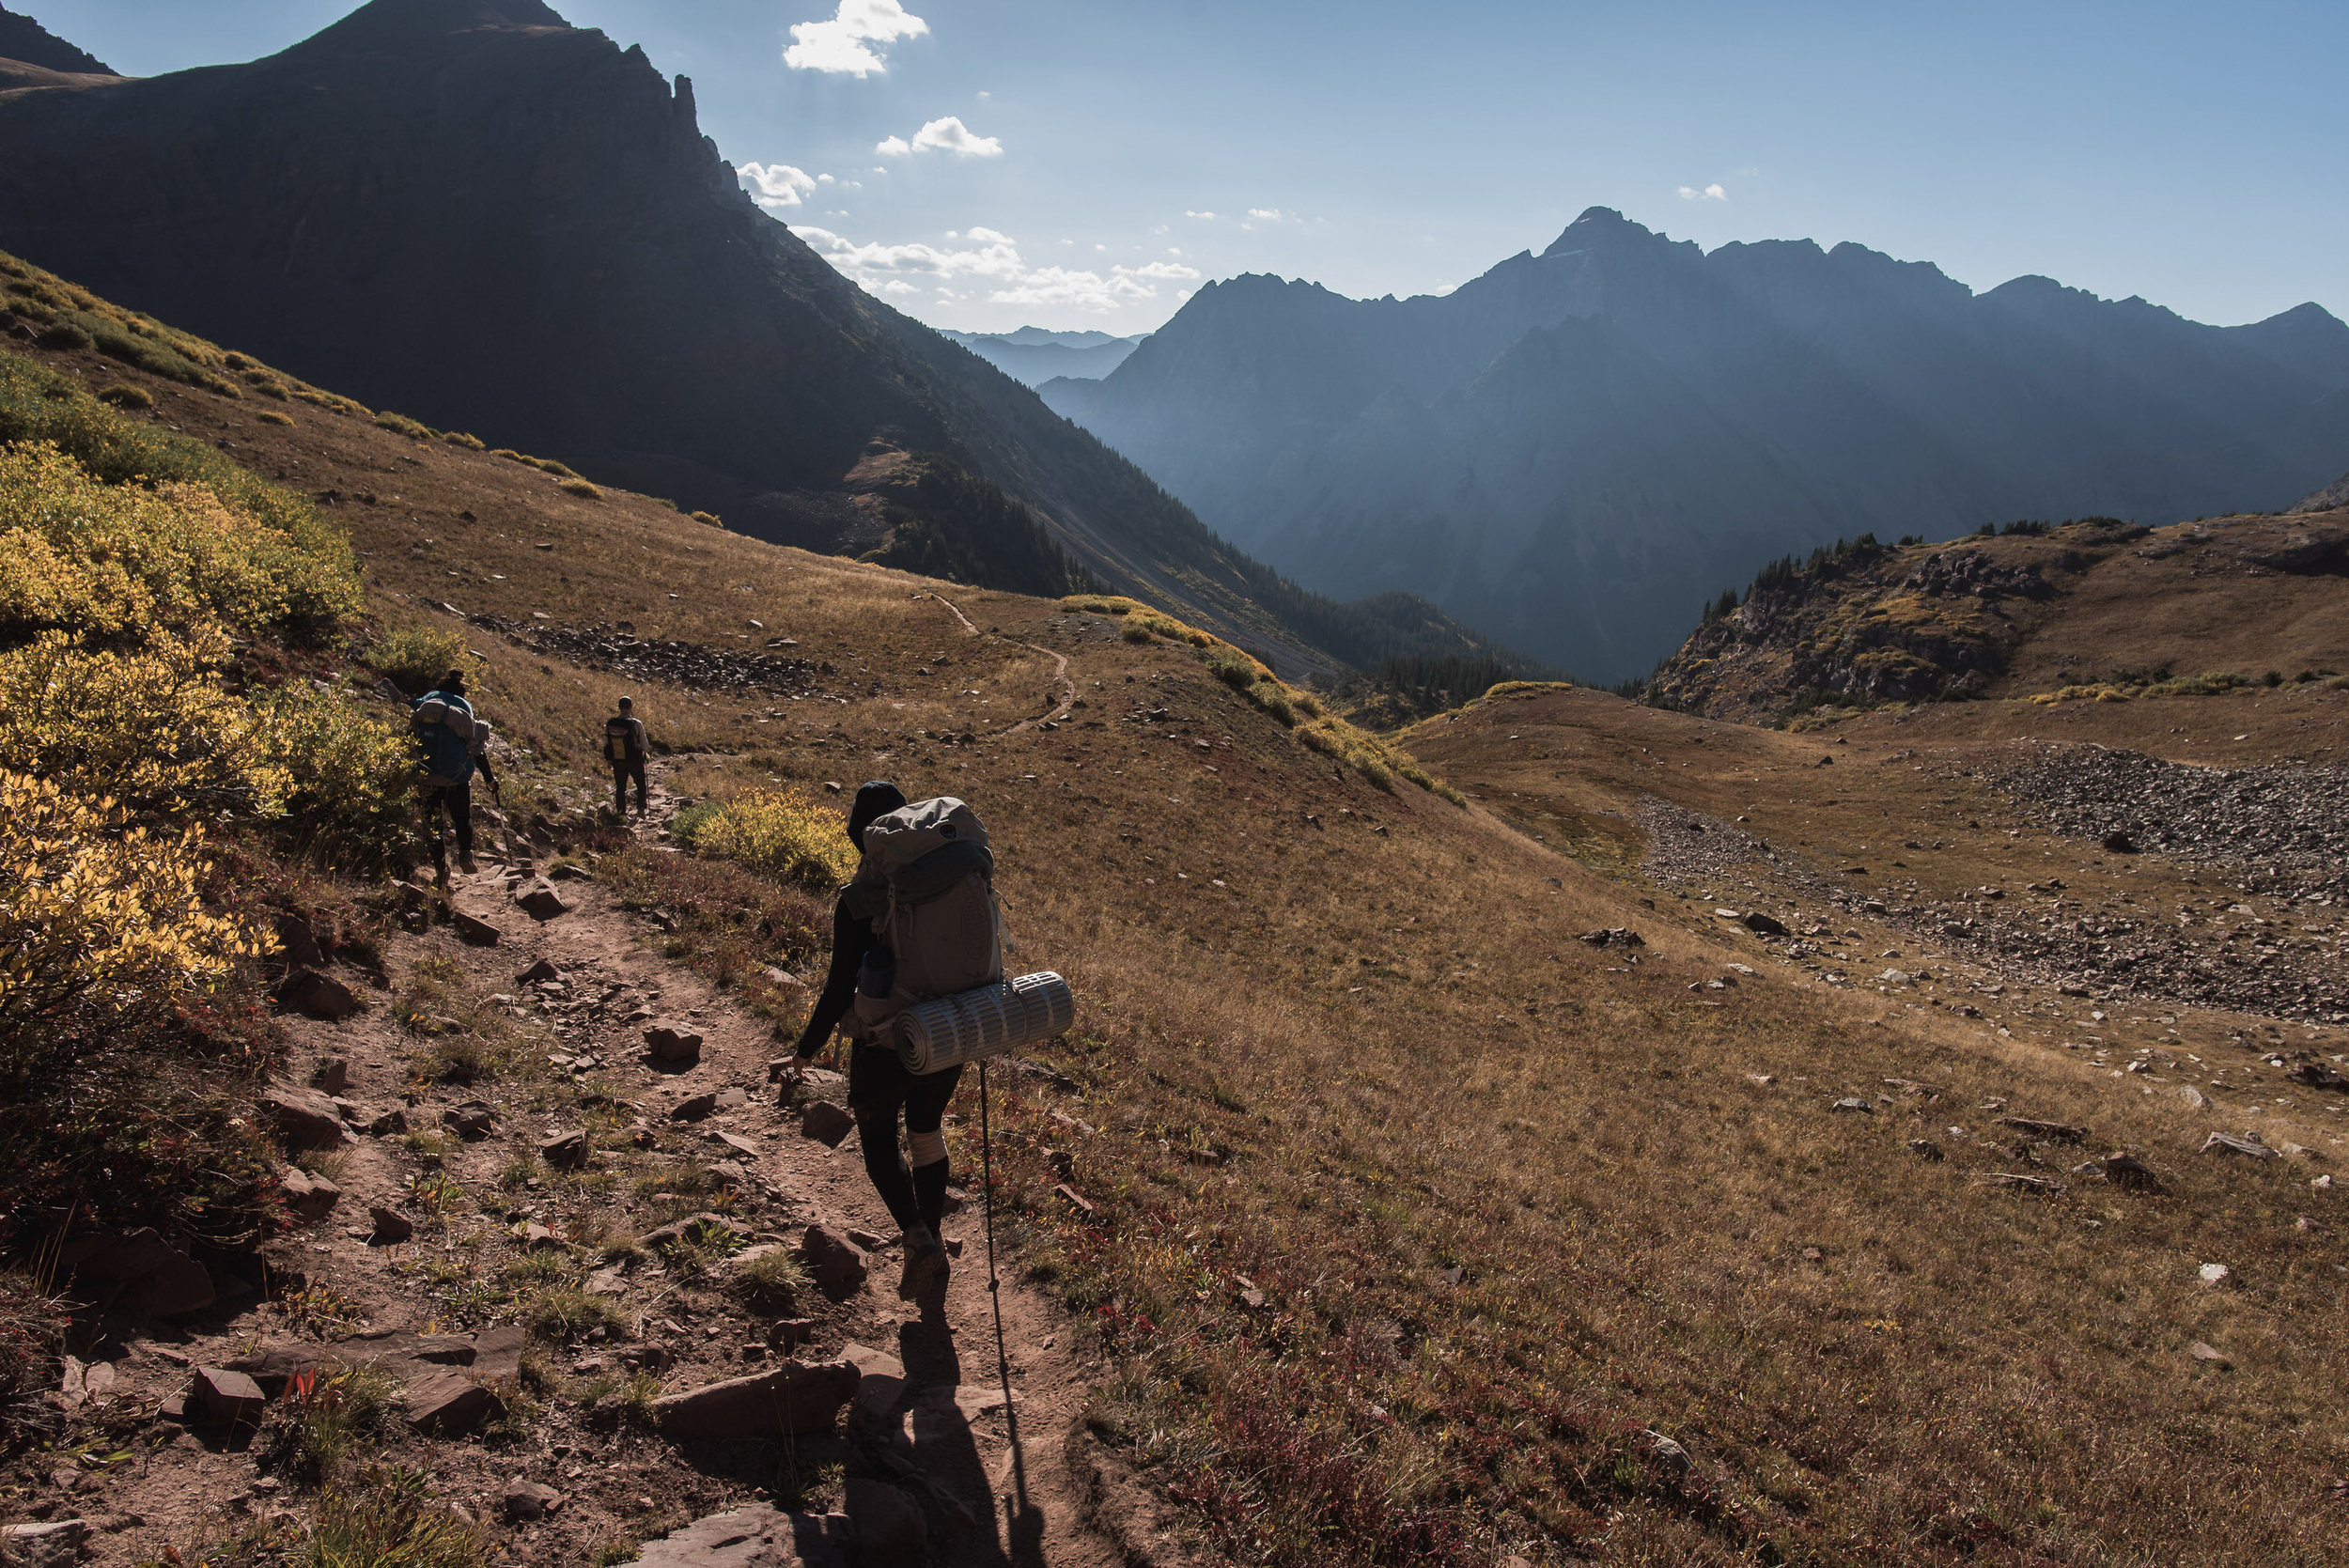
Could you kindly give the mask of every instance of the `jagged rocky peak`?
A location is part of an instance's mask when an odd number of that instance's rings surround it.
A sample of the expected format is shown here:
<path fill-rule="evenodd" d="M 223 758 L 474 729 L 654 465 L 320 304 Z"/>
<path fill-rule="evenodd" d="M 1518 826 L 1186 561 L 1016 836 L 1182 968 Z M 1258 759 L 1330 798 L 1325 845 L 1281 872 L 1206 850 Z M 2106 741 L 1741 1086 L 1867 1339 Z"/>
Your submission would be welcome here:
<path fill-rule="evenodd" d="M 0 8 L 0 60 L 9 60 L 53 71 L 72 74 L 114 75 L 112 69 L 85 51 L 50 33 L 33 17 Z"/>
<path fill-rule="evenodd" d="M 486 30 L 570 29 L 570 23 L 542 0 L 375 0 L 283 53 L 288 56 L 376 53 L 459 33 Z"/>

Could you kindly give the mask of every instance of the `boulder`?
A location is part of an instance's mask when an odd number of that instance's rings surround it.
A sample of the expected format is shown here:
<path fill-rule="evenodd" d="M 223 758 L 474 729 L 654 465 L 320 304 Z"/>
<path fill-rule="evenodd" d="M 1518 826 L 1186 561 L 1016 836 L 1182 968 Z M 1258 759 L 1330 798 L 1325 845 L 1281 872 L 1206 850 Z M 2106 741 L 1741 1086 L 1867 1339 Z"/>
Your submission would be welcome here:
<path fill-rule="evenodd" d="M 754 1504 L 703 1518 L 640 1546 L 634 1568 L 848 1568 L 859 1560 L 850 1521 L 844 1515 L 787 1514 L 763 1504 Z"/>
<path fill-rule="evenodd" d="M 374 1228 L 370 1240 L 376 1245 L 388 1245 L 406 1242 L 413 1236 L 413 1222 L 407 1217 L 386 1207 L 376 1205 L 370 1207 L 369 1214 Z"/>
<path fill-rule="evenodd" d="M 2282 1157 L 2278 1151 L 2254 1139 L 2215 1131 L 2210 1133 L 2198 1152 L 2203 1154 L 2226 1154 L 2259 1159 L 2271 1159 Z"/>
<path fill-rule="evenodd" d="M 452 907 L 450 910 L 450 922 L 452 928 L 463 942 L 473 946 L 496 947 L 502 939 L 502 932 L 496 926 L 482 919 Z"/>
<path fill-rule="evenodd" d="M 860 1568 L 922 1568 L 927 1558 L 926 1526 L 921 1508 L 912 1496 L 897 1486 L 878 1481 L 851 1477 L 846 1483 L 846 1512 L 856 1532 Z"/>
<path fill-rule="evenodd" d="M 852 1343 L 844 1347 L 840 1358 L 856 1367 L 860 1377 L 855 1400 L 857 1417 L 869 1422 L 881 1421 L 892 1412 L 906 1383 L 906 1369 L 897 1358 L 880 1350 Z"/>
<path fill-rule="evenodd" d="M 703 1042 L 703 1035 L 681 1021 L 671 1019 L 660 1019 L 647 1024 L 642 1034 L 650 1052 L 660 1061 L 674 1064 L 692 1065 L 699 1063 Z"/>
<path fill-rule="evenodd" d="M 322 1059 L 312 1071 L 309 1086 L 331 1098 L 342 1096 L 348 1092 L 350 1082 L 350 1063 L 348 1058 L 338 1056 Z"/>
<path fill-rule="evenodd" d="M 539 1157 L 551 1167 L 557 1170 L 576 1170 L 586 1164 L 590 1150 L 584 1131 L 577 1129 L 555 1134 L 541 1141 L 538 1146 Z"/>
<path fill-rule="evenodd" d="M 276 1086 L 263 1090 L 259 1097 L 260 1107 L 288 1146 L 298 1148 L 323 1147 L 356 1141 L 344 1123 L 337 1107 L 328 1095 L 314 1091 Z"/>
<path fill-rule="evenodd" d="M 2114 1151 L 2106 1157 L 2102 1173 L 2108 1182 L 2127 1188 L 2158 1192 L 2162 1185 L 2151 1170 L 2133 1157 L 2123 1151 Z"/>
<path fill-rule="evenodd" d="M 340 1188 L 327 1178 L 289 1167 L 281 1176 L 281 1185 L 289 1209 L 303 1220 L 315 1222 L 327 1217 L 337 1203 L 341 1195 Z"/>
<path fill-rule="evenodd" d="M 1781 936 L 1786 934 L 1787 928 L 1782 923 L 1773 917 L 1759 911 L 1754 911 L 1744 914 L 1739 923 L 1756 935 Z"/>
<path fill-rule="evenodd" d="M 410 1382 L 404 1392 L 408 1423 L 412 1430 L 424 1436 L 443 1437 L 462 1436 L 506 1414 L 504 1402 L 492 1389 L 454 1369 L 428 1372 Z"/>
<path fill-rule="evenodd" d="M 563 1494 L 551 1487 L 519 1477 L 509 1481 L 503 1490 L 500 1500 L 502 1516 L 509 1523 L 534 1522 L 559 1511 L 564 1501 Z"/>
<path fill-rule="evenodd" d="M 70 1568 L 78 1561 L 88 1529 L 85 1520 L 73 1518 L 41 1523 L 22 1523 L 0 1527 L 0 1563 L 11 1568 Z"/>
<path fill-rule="evenodd" d="M 442 1122 L 465 1141 L 476 1141 L 489 1136 L 496 1128 L 496 1112 L 485 1103 L 473 1101 L 443 1110 Z"/>
<path fill-rule="evenodd" d="M 518 984 L 527 985 L 544 981 L 560 981 L 563 977 L 563 971 L 550 960 L 542 958 L 516 977 Z"/>
<path fill-rule="evenodd" d="M 830 1431 L 844 1406 L 857 1395 L 860 1378 L 857 1368 L 848 1360 L 811 1364 L 791 1360 L 769 1371 L 661 1397 L 652 1405 L 656 1424 L 666 1436 L 691 1437 L 758 1437 Z"/>
<path fill-rule="evenodd" d="M 573 906 L 563 898 L 553 883 L 540 877 L 521 885 L 514 893 L 514 903 L 534 919 L 542 923 L 554 919 L 570 911 Z"/>
<path fill-rule="evenodd" d="M 811 1101 L 802 1112 L 801 1130 L 802 1136 L 824 1143 L 829 1147 L 837 1148 L 855 1126 L 854 1116 L 844 1108 L 830 1101 Z"/>
<path fill-rule="evenodd" d="M 802 1239 L 802 1258 L 817 1286 L 829 1292 L 847 1293 L 861 1288 L 868 1276 L 871 1263 L 865 1252 L 838 1233 L 818 1223 L 807 1227 Z"/>
<path fill-rule="evenodd" d="M 243 1373 L 217 1367 L 197 1367 L 188 1395 L 190 1405 L 200 1410 L 207 1418 L 223 1422 L 257 1421 L 266 1411 L 268 1401 L 257 1382 Z"/>
<path fill-rule="evenodd" d="M 698 1121 L 713 1113 L 716 1109 L 718 1096 L 714 1091 L 688 1097 L 671 1110 L 670 1116 L 673 1121 Z"/>
<path fill-rule="evenodd" d="M 274 996 L 281 1006 L 324 1021 L 339 1020 L 360 1011 L 364 1005 L 358 997 L 338 981 L 310 969 L 296 969 L 280 983 Z"/>

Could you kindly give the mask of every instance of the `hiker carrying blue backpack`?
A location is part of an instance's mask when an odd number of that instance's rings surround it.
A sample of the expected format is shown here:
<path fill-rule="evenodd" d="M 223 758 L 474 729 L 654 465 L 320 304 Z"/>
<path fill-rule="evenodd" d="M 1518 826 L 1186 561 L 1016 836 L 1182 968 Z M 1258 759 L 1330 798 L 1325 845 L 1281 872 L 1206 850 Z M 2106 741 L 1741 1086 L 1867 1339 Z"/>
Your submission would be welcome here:
<path fill-rule="evenodd" d="M 502 792 L 486 753 L 490 727 L 475 717 L 466 697 L 463 672 L 452 669 L 432 691 L 412 705 L 412 730 L 419 747 L 425 775 L 422 785 L 437 887 L 445 888 L 449 880 L 443 824 L 444 815 L 454 826 L 460 870 L 469 876 L 479 870 L 473 855 L 474 833 L 471 814 L 471 780 L 477 769 L 502 807 Z"/>

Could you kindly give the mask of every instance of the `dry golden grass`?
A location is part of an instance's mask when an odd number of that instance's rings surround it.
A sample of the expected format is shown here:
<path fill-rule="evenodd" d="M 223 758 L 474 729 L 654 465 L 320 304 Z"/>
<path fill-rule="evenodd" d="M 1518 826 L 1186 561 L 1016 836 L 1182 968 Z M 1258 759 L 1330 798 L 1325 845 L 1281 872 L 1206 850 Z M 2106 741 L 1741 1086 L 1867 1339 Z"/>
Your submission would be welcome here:
<path fill-rule="evenodd" d="M 1079 1030 L 1048 1059 L 1079 1085 L 1064 1095 L 1009 1069 L 995 1073 L 999 1171 L 1022 1260 L 1048 1273 L 1112 1358 L 1097 1412 L 1220 1551 L 1265 1563 L 1567 1562 L 2321 1563 L 2343 1560 L 2342 1448 L 2327 1393 L 2343 1376 L 2342 1252 L 2309 1165 L 2194 1157 L 2204 1120 L 2041 1042 L 2006 999 L 1981 1018 L 1809 985 L 1635 870 L 1645 843 L 1626 813 L 1650 793 L 1728 816 L 1821 862 L 1929 821 L 1942 845 L 1906 869 L 1938 888 L 2061 872 L 2094 896 L 2159 892 L 2161 868 L 2123 876 L 2022 827 L 2012 806 L 1921 774 L 1897 750 L 1972 754 L 2022 735 L 2124 738 L 2190 725 L 2196 759 L 2305 754 L 2349 698 L 2308 689 L 2121 704 L 1976 704 L 1795 736 L 1703 723 L 1573 691 L 1503 695 L 1403 740 L 1473 799 L 1466 813 L 1411 788 L 1389 796 L 1312 751 L 1177 646 L 1086 631 L 1048 603 L 956 593 L 974 637 L 914 578 L 744 541 L 616 491 L 586 503 L 522 466 L 297 405 L 288 430 L 156 382 L 163 418 L 251 443 L 250 460 L 379 504 L 345 503 L 383 626 L 452 624 L 427 601 L 737 647 L 794 636 L 845 704 L 630 687 L 478 631 L 484 712 L 533 753 L 516 783 L 532 795 L 596 785 L 595 724 L 620 690 L 635 691 L 678 791 L 698 797 L 879 776 L 972 800 L 994 831 L 1015 968 L 1058 968 L 1084 999 Z M 676 950 L 729 975 L 786 1027 L 805 999 L 760 968 L 811 962 L 820 906 L 724 865 L 635 851 L 604 867 L 630 898 L 680 912 Z M 2141 1152 L 2168 1191 L 2137 1195 L 2048 1168 L 2068 1191 L 2037 1199 L 1973 1180 L 2022 1157 L 1983 1148 L 1996 1103 Z M 1082 706 L 1056 731 L 1009 726 L 1048 712 L 1051 662 L 1015 642 L 1064 653 Z M 1637 965 L 1574 938 L 1611 924 L 1643 933 Z M 2296 1109 L 2267 1130 L 2328 1148 L 2321 1113 Z M 1046 1150 L 1066 1152 L 1089 1213 L 1066 1203 Z M 1909 1138 L 1936 1138 L 1951 1157 L 1918 1160 Z M 2234 1270 L 2225 1288 L 2199 1282 L 2204 1261 Z M 2188 1040 L 2228 1025 L 2181 1013 Z"/>

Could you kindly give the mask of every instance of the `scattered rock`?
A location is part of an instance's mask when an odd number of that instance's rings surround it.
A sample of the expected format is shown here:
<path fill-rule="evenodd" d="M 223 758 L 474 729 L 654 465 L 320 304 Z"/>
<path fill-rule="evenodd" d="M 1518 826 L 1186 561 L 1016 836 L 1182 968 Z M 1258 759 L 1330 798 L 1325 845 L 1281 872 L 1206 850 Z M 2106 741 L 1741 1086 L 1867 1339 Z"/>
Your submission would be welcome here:
<path fill-rule="evenodd" d="M 1910 1139 L 1906 1145 L 1911 1154 L 1928 1161 L 1940 1161 L 1945 1157 L 1938 1144 L 1928 1139 Z"/>
<path fill-rule="evenodd" d="M 1872 1115 L 1875 1110 L 1873 1104 L 1864 1098 L 1855 1097 L 1846 1097 L 1836 1100 L 1829 1109 L 1835 1111 L 1867 1113 Z"/>
<path fill-rule="evenodd" d="M 330 1097 L 338 1097 L 347 1094 L 350 1083 L 350 1063 L 346 1057 L 330 1057 L 320 1061 L 311 1073 L 310 1087 Z"/>
<path fill-rule="evenodd" d="M 120 1285 L 111 1299 L 151 1318 L 175 1316 L 211 1306 L 218 1297 L 208 1271 L 186 1253 L 169 1244 L 153 1228 L 144 1227 L 126 1233 L 100 1232 L 74 1238 L 57 1253 L 58 1266 L 80 1281 L 101 1281 Z"/>
<path fill-rule="evenodd" d="M 463 942 L 471 946 L 496 947 L 503 939 L 499 928 L 486 921 L 451 906 L 449 916 L 451 927 Z"/>
<path fill-rule="evenodd" d="M 2177 1096 L 2191 1109 L 2198 1110 L 2207 1109 L 2209 1103 L 2207 1097 L 2201 1090 L 2189 1085 L 2179 1085 L 2176 1089 Z"/>
<path fill-rule="evenodd" d="M 550 960 L 542 958 L 516 977 L 517 984 L 527 985 L 542 982 L 559 981 L 563 979 L 563 971 Z"/>
<path fill-rule="evenodd" d="M 338 1109 L 328 1095 L 313 1091 L 275 1086 L 263 1090 L 258 1098 L 260 1109 L 271 1119 L 282 1140 L 291 1148 L 323 1147 L 356 1141 L 344 1123 Z"/>
<path fill-rule="evenodd" d="M 1754 934 L 1771 936 L 1781 936 L 1787 934 L 1787 927 L 1776 918 L 1758 911 L 1751 911 L 1743 915 L 1739 923 Z"/>
<path fill-rule="evenodd" d="M 847 1481 L 845 1509 L 857 1535 L 860 1568 L 921 1568 L 927 1557 L 926 1525 L 919 1503 L 905 1490 L 879 1481 L 851 1478 Z"/>
<path fill-rule="evenodd" d="M 552 882 L 542 877 L 521 885 L 514 893 L 514 903 L 534 920 L 544 923 L 569 912 L 574 906 L 565 900 Z"/>
<path fill-rule="evenodd" d="M 2188 1354 L 2194 1359 L 2214 1364 L 2222 1370 L 2231 1368 L 2232 1364 L 2231 1358 L 2207 1343 L 2198 1340 L 2189 1344 Z"/>
<path fill-rule="evenodd" d="M 314 1222 L 327 1217 L 339 1201 L 341 1190 L 335 1184 L 324 1177 L 302 1171 L 298 1168 L 289 1168 L 281 1175 L 281 1185 L 289 1209 L 302 1219 Z"/>
<path fill-rule="evenodd" d="M 405 1133 L 408 1129 L 408 1120 L 403 1108 L 395 1108 L 370 1120 L 366 1128 L 372 1137 L 386 1137 Z"/>
<path fill-rule="evenodd" d="M 2048 1196 L 2059 1195 L 2066 1190 L 2064 1184 L 2046 1178 L 2021 1173 L 1991 1172 L 1976 1173 L 1972 1179 L 1975 1184 L 2007 1188 L 2036 1195 Z"/>
<path fill-rule="evenodd" d="M 717 1106 L 718 1095 L 714 1091 L 692 1096 L 678 1103 L 669 1113 L 672 1120 L 682 1121 L 698 1121 L 713 1113 Z"/>
<path fill-rule="evenodd" d="M 2088 1129 L 2068 1125 L 2011 1116 L 2002 1116 L 1996 1119 L 1998 1125 L 2024 1133 L 2028 1137 L 2046 1141 L 2073 1143 L 2081 1142 L 2087 1138 Z"/>
<path fill-rule="evenodd" d="M 551 1487 L 518 1477 L 507 1482 L 501 1496 L 501 1513 L 509 1523 L 534 1522 L 559 1511 L 564 1501 L 563 1494 Z"/>
<path fill-rule="evenodd" d="M 408 1421 L 412 1429 L 424 1436 L 444 1437 L 462 1436 L 504 1416 L 506 1407 L 494 1389 L 452 1368 L 428 1372 L 410 1383 L 404 1392 Z"/>
<path fill-rule="evenodd" d="M 2279 1152 L 2250 1137 L 2242 1137 L 2215 1131 L 2210 1133 L 2198 1152 L 2203 1154 L 2228 1154 L 2260 1159 L 2281 1158 Z"/>
<path fill-rule="evenodd" d="M 644 1029 L 643 1037 L 650 1052 L 659 1060 L 673 1064 L 692 1065 L 699 1063 L 703 1043 L 703 1034 L 681 1022 L 673 1020 L 655 1020 Z"/>
<path fill-rule="evenodd" d="M 552 1168 L 558 1170 L 576 1170 L 586 1164 L 590 1150 L 584 1131 L 577 1129 L 555 1134 L 541 1141 L 538 1146 L 539 1157 Z"/>
<path fill-rule="evenodd" d="M 844 1406 L 857 1394 L 860 1374 L 848 1360 L 811 1364 L 792 1360 L 769 1371 L 663 1396 L 653 1402 L 654 1421 L 661 1432 L 673 1436 L 748 1437 L 807 1434 L 831 1430 Z"/>
<path fill-rule="evenodd" d="M 2334 1091 L 2349 1090 L 2349 1077 L 2335 1071 L 2321 1063 L 2304 1062 L 2295 1064 L 2287 1069 L 2284 1076 L 2291 1081 L 2307 1087 Z"/>
<path fill-rule="evenodd" d="M 824 1143 L 836 1149 L 855 1126 L 854 1116 L 844 1108 L 829 1101 L 811 1101 L 802 1113 L 801 1130 L 802 1136 Z"/>
<path fill-rule="evenodd" d="M 1691 1467 L 1693 1462 L 1685 1448 L 1672 1438 L 1654 1429 L 1645 1429 L 1640 1434 L 1652 1456 L 1675 1478 L 1686 1476 Z"/>
<path fill-rule="evenodd" d="M 862 1288 L 869 1274 L 870 1261 L 866 1253 L 835 1231 L 817 1223 L 805 1228 L 801 1253 L 813 1280 L 825 1291 L 844 1293 Z"/>
<path fill-rule="evenodd" d="M 2232 1271 L 2229 1266 L 2219 1263 L 2206 1263 L 2198 1269 L 2198 1278 L 2205 1286 L 2216 1286 L 2224 1284 L 2232 1277 Z"/>
<path fill-rule="evenodd" d="M 2123 1151 L 2115 1151 L 2106 1156 L 2103 1171 L 2105 1178 L 2115 1185 L 2133 1189 L 2158 1192 L 2162 1186 L 2152 1170 Z"/>
<path fill-rule="evenodd" d="M 361 1011 L 363 1004 L 358 997 L 340 982 L 308 969 L 296 969 L 281 982 L 274 994 L 280 1005 L 325 1022 L 338 1020 Z"/>
<path fill-rule="evenodd" d="M 41 1523 L 23 1523 L 0 1527 L 0 1562 L 15 1568 L 70 1568 L 78 1560 L 88 1529 L 83 1519 L 73 1518 Z"/>
<path fill-rule="evenodd" d="M 386 1207 L 376 1205 L 369 1208 L 369 1216 L 374 1227 L 371 1242 L 376 1245 L 389 1245 L 406 1242 L 413 1236 L 413 1222 L 407 1217 Z"/>
<path fill-rule="evenodd" d="M 852 1343 L 844 1347 L 840 1358 L 855 1366 L 860 1377 L 855 1398 L 858 1416 L 868 1421 L 878 1421 L 892 1412 L 906 1383 L 906 1369 L 898 1358 L 882 1350 Z"/>
<path fill-rule="evenodd" d="M 465 1141 L 476 1141 L 487 1137 L 495 1129 L 497 1119 L 494 1110 L 483 1102 L 472 1101 L 443 1110 L 442 1122 Z"/>
<path fill-rule="evenodd" d="M 756 1158 L 761 1152 L 758 1145 L 748 1138 L 724 1130 L 713 1130 L 706 1135 L 710 1141 L 720 1143 L 736 1153 L 748 1158 Z"/>
<path fill-rule="evenodd" d="M 222 1368 L 201 1366 L 195 1371 L 189 1393 L 189 1402 L 210 1419 L 226 1423 L 257 1422 L 266 1411 L 268 1400 L 256 1381 L 244 1374 Z"/>
<path fill-rule="evenodd" d="M 812 1341 L 818 1326 L 815 1319 L 777 1319 L 770 1324 L 767 1332 L 768 1344 L 786 1351 Z"/>
<path fill-rule="evenodd" d="M 690 1232 L 699 1228 L 713 1228 L 732 1233 L 732 1224 L 725 1217 L 709 1211 L 702 1211 L 668 1222 L 644 1234 L 639 1239 L 639 1244 L 646 1249 L 657 1251 L 679 1244 Z"/>
<path fill-rule="evenodd" d="M 852 1526 L 845 1514 L 787 1514 L 763 1504 L 755 1504 L 698 1520 L 640 1547 L 634 1568 L 846 1568 L 857 1559 Z"/>

